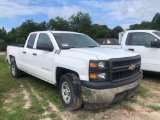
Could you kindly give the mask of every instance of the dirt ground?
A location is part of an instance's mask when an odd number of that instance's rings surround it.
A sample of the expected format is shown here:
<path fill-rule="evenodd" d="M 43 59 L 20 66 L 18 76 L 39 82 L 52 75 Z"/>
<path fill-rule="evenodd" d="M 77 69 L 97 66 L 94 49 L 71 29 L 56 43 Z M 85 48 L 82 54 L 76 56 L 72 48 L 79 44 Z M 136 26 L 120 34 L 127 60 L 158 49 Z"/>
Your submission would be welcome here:
<path fill-rule="evenodd" d="M 37 120 L 76 120 L 154 120 L 160 120 L 160 73 L 144 72 L 144 76 L 141 85 L 135 95 L 135 96 L 128 100 L 122 100 L 117 102 L 106 108 L 95 110 L 89 110 L 82 108 L 75 111 L 69 111 L 62 107 L 57 88 L 52 85 L 45 82 L 34 77 L 29 75 L 25 75 L 21 78 L 15 79 L 10 75 L 10 71 L 9 66 L 4 62 L 4 57 L 1 56 L 0 63 L 0 119 L 13 120 L 23 119 L 28 120 L 32 120 L 30 119 Z M 10 85 L 13 89 L 8 89 Z"/>
<path fill-rule="evenodd" d="M 0 52 L 0 55 L 4 55 L 6 53 L 4 52 Z"/>
<path fill-rule="evenodd" d="M 107 108 L 100 109 L 98 110 L 89 110 L 82 108 L 78 110 L 74 111 L 69 111 L 65 109 L 61 110 L 60 110 L 56 103 L 44 97 L 44 95 L 38 90 L 37 90 L 33 83 L 30 83 L 29 80 L 23 80 L 26 79 L 30 79 L 25 76 L 22 79 L 18 80 L 19 85 L 18 89 L 9 91 L 8 92 L 4 94 L 4 105 L 3 109 L 7 111 L 8 113 L 12 113 L 16 111 L 14 111 L 14 107 L 10 107 L 10 106 L 14 106 L 16 105 L 21 107 L 21 111 L 26 110 L 32 110 L 32 112 L 29 112 L 30 119 L 33 117 L 40 116 L 36 118 L 38 119 L 45 120 L 60 120 L 58 119 L 67 120 L 160 120 L 160 74 L 158 73 L 144 72 L 144 75 L 141 86 L 142 86 L 140 91 L 132 98 L 129 100 L 123 100 L 119 101 L 112 105 Z M 41 110 L 38 106 L 42 106 Z M 35 113 L 39 111 L 39 114 Z M 53 115 L 54 112 L 54 117 Z"/>

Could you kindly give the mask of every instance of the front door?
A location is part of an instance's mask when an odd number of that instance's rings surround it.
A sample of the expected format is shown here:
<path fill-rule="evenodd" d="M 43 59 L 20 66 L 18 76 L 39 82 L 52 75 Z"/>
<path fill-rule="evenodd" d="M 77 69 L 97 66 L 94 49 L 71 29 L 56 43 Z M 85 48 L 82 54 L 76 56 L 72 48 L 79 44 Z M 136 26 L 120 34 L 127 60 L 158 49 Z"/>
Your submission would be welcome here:
<path fill-rule="evenodd" d="M 54 82 L 52 81 L 53 69 L 53 58 L 54 52 L 52 51 L 48 51 L 41 49 L 37 46 L 43 46 L 47 47 L 48 46 L 53 47 L 53 43 L 52 43 L 50 38 L 48 34 L 46 33 L 40 33 L 38 37 L 38 38 L 34 54 L 35 54 L 34 59 L 34 66 L 36 67 L 36 71 L 35 72 L 36 76 L 37 76 L 49 82 Z"/>
<path fill-rule="evenodd" d="M 140 54 L 141 55 L 142 63 L 142 70 L 155 71 L 160 71 L 160 48 L 152 48 L 151 46 L 151 42 L 154 41 L 158 41 L 159 39 L 152 35 L 148 33 L 142 32 L 135 32 L 133 33 L 129 33 L 129 35 L 126 42 L 127 47 L 126 50 L 132 51 Z"/>

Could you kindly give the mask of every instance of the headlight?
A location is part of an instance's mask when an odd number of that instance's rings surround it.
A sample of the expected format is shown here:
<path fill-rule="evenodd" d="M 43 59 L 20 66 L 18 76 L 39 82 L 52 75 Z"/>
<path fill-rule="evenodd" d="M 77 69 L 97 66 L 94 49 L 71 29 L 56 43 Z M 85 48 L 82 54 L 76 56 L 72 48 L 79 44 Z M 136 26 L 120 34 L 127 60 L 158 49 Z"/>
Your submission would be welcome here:
<path fill-rule="evenodd" d="M 99 73 L 98 75 L 98 79 L 103 79 L 103 81 L 106 77 L 106 73 Z"/>
<path fill-rule="evenodd" d="M 90 62 L 90 65 L 89 65 L 91 69 L 105 69 L 106 65 L 105 66 L 105 62 Z"/>
<path fill-rule="evenodd" d="M 94 81 L 103 81 L 108 80 L 108 74 L 109 66 L 109 62 L 105 60 L 100 61 L 98 60 L 91 60 L 89 63 L 89 80 Z"/>
<path fill-rule="evenodd" d="M 106 73 L 90 73 L 89 75 L 90 79 L 95 80 L 93 81 L 100 80 L 105 80 L 106 78 Z"/>
<path fill-rule="evenodd" d="M 105 68 L 105 63 L 103 62 L 99 62 L 98 64 L 98 68 L 103 69 Z"/>

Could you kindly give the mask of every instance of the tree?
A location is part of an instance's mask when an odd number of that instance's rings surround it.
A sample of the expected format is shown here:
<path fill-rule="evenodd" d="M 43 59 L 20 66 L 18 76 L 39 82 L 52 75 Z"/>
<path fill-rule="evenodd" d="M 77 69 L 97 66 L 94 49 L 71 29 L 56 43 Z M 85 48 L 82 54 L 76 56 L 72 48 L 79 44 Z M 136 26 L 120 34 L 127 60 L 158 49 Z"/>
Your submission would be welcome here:
<path fill-rule="evenodd" d="M 156 13 L 152 20 L 152 24 L 153 23 L 160 25 L 160 13 Z"/>
<path fill-rule="evenodd" d="M 112 30 L 107 27 L 107 25 L 92 24 L 91 18 L 88 13 L 86 13 L 78 12 L 77 14 L 73 14 L 68 20 L 64 20 L 64 19 L 60 17 L 56 17 L 55 19 L 50 19 L 48 23 L 45 22 L 37 23 L 32 20 L 27 20 L 20 25 L 19 27 L 15 28 L 13 28 L 7 33 L 5 29 L 4 28 L 0 29 L 0 39 L 2 39 L 5 43 L 10 44 L 24 44 L 30 32 L 38 31 L 51 30 L 55 30 L 72 31 L 84 33 L 90 36 L 94 39 L 99 38 L 104 38 L 105 36 L 110 37 L 117 37 L 119 32 L 120 32 L 124 29 L 122 27 L 118 26 L 116 27 Z"/>
<path fill-rule="evenodd" d="M 6 50 L 6 46 L 7 46 L 3 39 L 0 39 L 0 51 L 5 51 Z"/>
<path fill-rule="evenodd" d="M 94 24 L 92 25 L 91 26 L 91 27 L 89 31 L 89 35 L 94 39 L 99 38 L 104 38 L 105 36 L 110 37 L 110 32 L 111 30 L 105 25 Z"/>
<path fill-rule="evenodd" d="M 159 30 L 160 30 L 160 13 L 156 13 L 152 20 L 152 24 L 154 25 L 154 29 Z"/>
<path fill-rule="evenodd" d="M 0 28 L 0 39 L 3 39 L 6 43 L 7 41 L 7 33 L 4 27 L 3 26 L 1 30 Z"/>
<path fill-rule="evenodd" d="M 117 27 L 113 28 L 112 33 L 112 37 L 119 39 L 118 38 L 118 34 L 123 31 L 125 30 L 120 26 L 115 26 Z"/>
<path fill-rule="evenodd" d="M 47 25 L 47 26 L 49 30 L 60 30 L 64 31 L 69 30 L 69 25 L 68 21 L 67 21 L 60 17 L 56 17 L 55 19 L 50 19 Z"/>
<path fill-rule="evenodd" d="M 129 26 L 129 29 L 132 30 L 139 30 L 137 29 L 141 30 L 146 29 L 151 29 L 160 30 L 160 13 L 156 13 L 152 20 L 153 21 L 148 22 L 150 21 L 143 21 L 139 24 L 134 24 Z"/>
<path fill-rule="evenodd" d="M 91 18 L 88 13 L 77 12 L 79 13 L 72 15 L 69 19 L 69 26 L 71 31 L 81 32 L 82 33 L 89 34 L 89 32 L 91 25 L 92 21 L 91 23 Z"/>
<path fill-rule="evenodd" d="M 11 44 L 24 44 L 30 32 L 38 31 L 42 31 L 47 30 L 47 24 L 46 22 L 38 23 L 37 23 L 32 20 L 26 20 L 26 21 L 22 23 L 19 27 L 15 28 L 12 29 L 8 34 L 8 43 Z"/>

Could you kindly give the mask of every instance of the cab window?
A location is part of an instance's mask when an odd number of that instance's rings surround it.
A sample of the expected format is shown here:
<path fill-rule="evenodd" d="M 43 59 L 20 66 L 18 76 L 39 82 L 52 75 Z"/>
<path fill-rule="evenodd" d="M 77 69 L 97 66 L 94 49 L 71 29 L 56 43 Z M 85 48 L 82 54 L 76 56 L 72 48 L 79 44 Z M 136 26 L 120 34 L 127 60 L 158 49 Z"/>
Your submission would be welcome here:
<path fill-rule="evenodd" d="M 35 33 L 36 34 L 31 34 L 28 41 L 27 46 L 27 48 L 33 48 L 34 44 L 37 34 Z"/>
<path fill-rule="evenodd" d="M 38 36 L 37 47 L 35 48 L 40 49 L 42 48 L 40 47 L 53 47 L 53 45 L 50 38 L 49 38 L 48 34 L 44 33 L 40 33 L 39 38 Z"/>
<path fill-rule="evenodd" d="M 138 46 L 152 47 L 151 46 L 151 42 L 156 41 L 158 41 L 158 39 L 154 36 L 148 33 L 139 32 L 141 33 L 136 32 L 138 33 L 130 33 L 128 38 L 127 39 L 127 45 Z"/>

